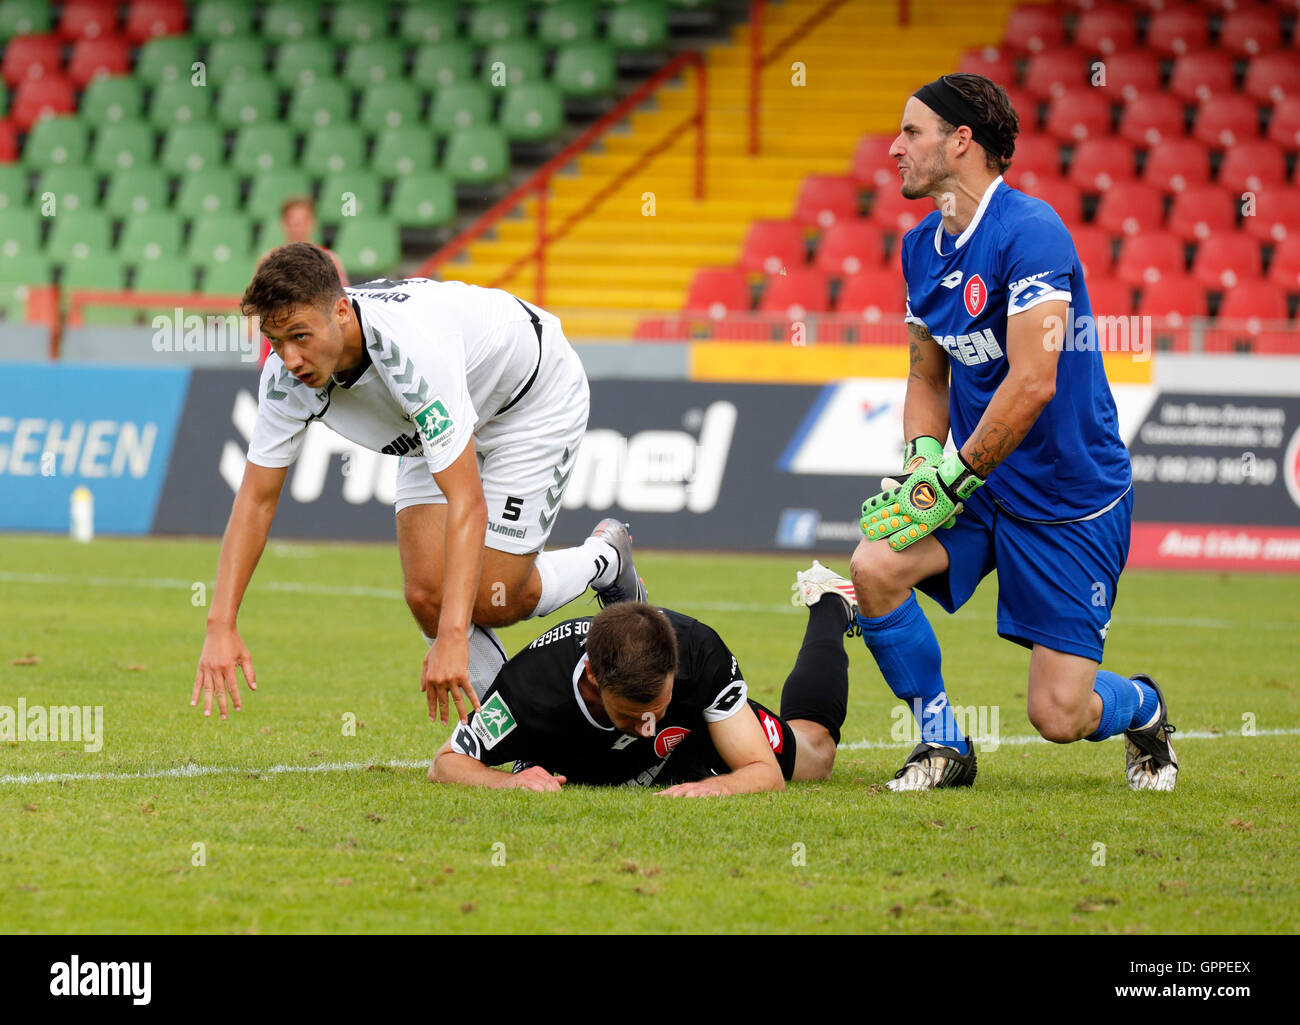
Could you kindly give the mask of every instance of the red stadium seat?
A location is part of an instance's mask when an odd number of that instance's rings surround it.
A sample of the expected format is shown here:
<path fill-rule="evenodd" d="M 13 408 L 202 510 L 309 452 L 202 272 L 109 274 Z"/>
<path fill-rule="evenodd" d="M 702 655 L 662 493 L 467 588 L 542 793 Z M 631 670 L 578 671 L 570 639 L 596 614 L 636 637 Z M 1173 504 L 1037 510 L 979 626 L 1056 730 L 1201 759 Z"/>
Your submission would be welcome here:
<path fill-rule="evenodd" d="M 697 271 L 691 285 L 685 307 L 686 311 L 707 313 L 712 318 L 719 319 L 730 312 L 742 312 L 750 310 L 750 292 L 745 272 L 737 268 L 705 268 Z"/>
<path fill-rule="evenodd" d="M 126 16 L 125 34 L 131 41 L 139 43 L 153 37 L 184 34 L 187 24 L 184 0 L 133 0 Z"/>
<path fill-rule="evenodd" d="M 93 78 L 130 73 L 131 68 L 129 45 L 124 36 L 106 36 L 101 38 L 83 39 L 74 44 L 68 67 L 68 77 L 83 89 Z"/>
<path fill-rule="evenodd" d="M 18 86 L 10 113 L 14 123 L 20 131 L 28 132 L 38 119 L 53 114 L 66 114 L 74 112 L 77 106 L 77 94 L 73 83 L 63 75 L 51 75 L 46 77 L 25 80 Z"/>
<path fill-rule="evenodd" d="M 4 49 L 3 63 L 0 73 L 5 84 L 12 88 L 24 79 L 39 78 L 54 74 L 60 74 L 62 70 L 61 41 L 53 34 L 13 37 Z"/>
<path fill-rule="evenodd" d="M 958 65 L 958 72 L 965 73 L 980 74 L 1005 87 L 1015 82 L 1016 72 L 1014 57 L 1009 51 L 992 46 L 969 50 L 964 53 Z"/>
<path fill-rule="evenodd" d="M 1261 277 L 1262 269 L 1259 243 L 1242 232 L 1212 235 L 1200 241 L 1191 269 L 1192 276 L 1212 291 L 1221 291 L 1237 287 L 1238 283 L 1254 281 Z"/>
<path fill-rule="evenodd" d="M 1138 315 L 1150 316 L 1161 326 L 1178 326 L 1187 318 L 1207 315 L 1206 289 L 1190 275 L 1177 276 L 1169 275 L 1143 287 L 1137 305 Z"/>
<path fill-rule="evenodd" d="M 900 182 L 896 160 L 888 155 L 895 136 L 881 133 L 865 135 L 860 138 L 854 152 L 850 170 L 851 178 L 867 189 L 877 189 L 890 186 L 897 187 Z"/>
<path fill-rule="evenodd" d="M 1087 52 L 1068 46 L 1043 51 L 1032 56 L 1027 61 L 1022 85 L 1025 91 L 1041 100 L 1049 100 L 1059 96 L 1070 90 L 1089 88 L 1089 58 Z"/>
<path fill-rule="evenodd" d="M 1257 56 L 1250 61 L 1243 86 L 1245 93 L 1262 104 L 1271 105 L 1279 102 L 1286 97 L 1300 96 L 1300 56 L 1293 52 L 1280 51 Z"/>
<path fill-rule="evenodd" d="M 1146 46 L 1160 54 L 1176 56 L 1208 47 L 1208 27 L 1206 14 L 1194 6 L 1184 5 L 1172 5 L 1153 14 L 1147 27 Z"/>
<path fill-rule="evenodd" d="M 1268 280 L 1282 287 L 1292 293 L 1300 293 L 1300 230 L 1289 234 L 1276 246 L 1268 274 Z"/>
<path fill-rule="evenodd" d="M 823 234 L 814 258 L 814 265 L 825 273 L 835 276 L 854 274 L 864 268 L 879 267 L 884 261 L 883 236 L 878 226 L 866 220 L 839 220 Z"/>
<path fill-rule="evenodd" d="M 1183 240 L 1168 231 L 1153 231 L 1125 239 L 1116 270 L 1116 276 L 1132 287 L 1155 281 L 1169 274 L 1180 276 L 1186 273 Z"/>
<path fill-rule="evenodd" d="M 1085 285 L 1094 317 L 1109 316 L 1127 316 L 1133 313 L 1133 288 L 1114 277 L 1099 275 L 1092 277 L 1085 275 Z"/>
<path fill-rule="evenodd" d="M 1064 29 L 1060 13 L 1049 6 L 1028 5 L 1015 8 L 1009 16 L 1003 35 L 1003 44 L 1011 50 L 1026 53 L 1035 53 L 1061 44 L 1064 39 Z"/>
<path fill-rule="evenodd" d="M 1293 356 L 1300 355 L 1300 331 L 1288 329 L 1283 331 L 1260 331 L 1253 339 L 1252 352 L 1263 355 L 1284 355 Z"/>
<path fill-rule="evenodd" d="M 1034 133 L 1040 128 L 1042 119 L 1040 115 L 1041 102 L 1025 90 L 1014 87 L 1005 87 L 1007 96 L 1020 121 L 1020 129 L 1022 134 Z"/>
<path fill-rule="evenodd" d="M 776 220 L 757 220 L 751 225 L 740 259 L 740 267 L 746 271 L 773 274 L 784 270 L 806 265 L 804 228 L 792 221 Z"/>
<path fill-rule="evenodd" d="M 1143 93 L 1158 93 L 1161 88 L 1161 77 L 1159 60 L 1155 54 L 1145 50 L 1131 50 L 1111 55 L 1104 60 L 1105 72 L 1105 88 L 1126 102 Z"/>
<path fill-rule="evenodd" d="M 1235 192 L 1257 191 L 1265 186 L 1286 184 L 1286 163 L 1285 154 L 1281 146 L 1269 140 L 1256 138 L 1240 142 L 1226 151 L 1219 172 L 1219 183 Z"/>
<path fill-rule="evenodd" d="M 1277 103 L 1273 109 L 1268 128 L 1268 138 L 1279 143 L 1289 150 L 1300 150 L 1300 95 L 1292 95 Z"/>
<path fill-rule="evenodd" d="M 1234 65 L 1232 56 L 1221 50 L 1206 49 L 1182 55 L 1175 60 L 1168 87 L 1170 93 L 1189 104 L 1197 104 L 1212 97 L 1232 94 L 1235 90 Z"/>
<path fill-rule="evenodd" d="M 1090 52 L 1108 56 L 1120 51 L 1132 49 L 1136 44 L 1136 27 L 1133 12 L 1125 7 L 1107 6 L 1094 8 L 1082 13 L 1076 21 L 1074 36 L 1076 45 Z"/>
<path fill-rule="evenodd" d="M 794 220 L 803 226 L 814 226 L 825 229 L 840 220 L 857 218 L 859 214 L 859 189 L 852 179 L 845 176 L 811 175 L 804 179 L 795 205 Z"/>
<path fill-rule="evenodd" d="M 878 190 L 874 193 L 869 220 L 886 233 L 903 234 L 936 208 L 933 201 L 927 198 L 912 200 L 903 198 L 897 186 Z"/>
<path fill-rule="evenodd" d="M 1043 178 L 1031 183 L 1026 182 L 1023 191 L 1045 201 L 1055 210 L 1067 227 L 1071 227 L 1082 220 L 1082 195 L 1079 187 L 1062 178 Z"/>
<path fill-rule="evenodd" d="M 86 38 L 91 39 L 113 34 L 117 24 L 117 0 L 68 0 L 63 9 L 58 28 L 59 35 L 64 39 L 70 41 Z"/>
<path fill-rule="evenodd" d="M 1131 235 L 1154 230 L 1161 227 L 1164 221 L 1163 197 L 1158 189 L 1145 183 L 1135 181 L 1116 184 L 1102 196 L 1096 212 L 1096 224 L 1114 234 Z"/>
<path fill-rule="evenodd" d="M 837 312 L 862 317 L 872 322 L 881 319 L 882 315 L 901 314 L 905 311 L 904 289 L 902 276 L 897 269 L 890 267 L 865 269 L 844 279 L 835 308 Z"/>
<path fill-rule="evenodd" d="M 1225 293 L 1218 310 L 1218 317 L 1226 319 L 1256 319 L 1265 322 L 1287 320 L 1287 303 L 1285 290 L 1281 285 L 1264 280 L 1242 282 Z"/>
<path fill-rule="evenodd" d="M 1060 177 L 1060 147 L 1055 140 L 1040 134 L 1023 135 L 1016 139 L 1012 164 L 1004 176 L 1013 187 L 1022 188 L 1023 183 L 1032 182 L 1044 177 Z"/>
<path fill-rule="evenodd" d="M 1213 234 L 1229 233 L 1236 230 L 1237 200 L 1232 194 L 1215 184 L 1190 185 L 1180 192 L 1175 193 L 1170 212 L 1169 229 L 1185 241 L 1192 241 L 1203 239 Z"/>
<path fill-rule="evenodd" d="M 769 275 L 759 308 L 763 313 L 780 315 L 795 320 L 802 319 L 807 313 L 828 311 L 830 306 L 829 278 L 817 268 L 805 267 L 790 270 L 785 275 Z"/>
<path fill-rule="evenodd" d="M 641 341 L 689 341 L 691 337 L 691 325 L 687 319 L 680 317 L 659 317 L 639 320 L 634 330 L 634 339 Z"/>
<path fill-rule="evenodd" d="M 1087 138 L 1111 134 L 1111 101 L 1104 91 L 1088 87 L 1067 91 L 1053 100 L 1050 106 L 1045 127 L 1048 133 L 1059 140 L 1076 143 Z"/>
<path fill-rule="evenodd" d="M 1260 6 L 1244 6 L 1224 16 L 1220 27 L 1219 46 L 1232 54 L 1250 58 L 1279 49 L 1282 44 L 1281 28 L 1277 13 L 1268 7 Z"/>
<path fill-rule="evenodd" d="M 1162 141 L 1148 150 L 1142 176 L 1143 180 L 1165 191 L 1177 192 L 1189 186 L 1208 183 L 1210 179 L 1210 150 L 1203 142 L 1190 138 L 1176 138 Z"/>
<path fill-rule="evenodd" d="M 0 164 L 13 162 L 17 160 L 19 153 L 18 148 L 16 127 L 9 118 L 0 118 Z"/>
<path fill-rule="evenodd" d="M 1284 239 L 1300 234 L 1300 187 L 1275 186 L 1263 189 L 1255 196 L 1253 207 L 1243 211 L 1242 224 L 1248 235 L 1260 241 L 1280 244 Z"/>
<path fill-rule="evenodd" d="M 1071 228 L 1071 236 L 1089 282 L 1092 275 L 1109 276 L 1111 266 L 1113 262 L 1111 236 L 1102 229 L 1092 225 L 1081 225 Z"/>
<path fill-rule="evenodd" d="M 1069 180 L 1080 187 L 1084 193 L 1105 192 L 1116 182 L 1131 181 L 1136 177 L 1133 147 L 1129 142 L 1113 136 L 1083 140 L 1075 149 L 1068 176 Z"/>
<path fill-rule="evenodd" d="M 1167 93 L 1146 93 L 1137 96 L 1125 105 L 1120 121 L 1119 135 L 1135 145 L 1143 147 L 1155 146 L 1165 140 L 1185 137 L 1184 107 L 1182 101 Z"/>
<path fill-rule="evenodd" d="M 1217 149 L 1227 149 L 1245 140 L 1259 137 L 1258 109 L 1254 101 L 1240 94 L 1213 97 L 1203 102 L 1198 109 L 1192 135 Z"/>

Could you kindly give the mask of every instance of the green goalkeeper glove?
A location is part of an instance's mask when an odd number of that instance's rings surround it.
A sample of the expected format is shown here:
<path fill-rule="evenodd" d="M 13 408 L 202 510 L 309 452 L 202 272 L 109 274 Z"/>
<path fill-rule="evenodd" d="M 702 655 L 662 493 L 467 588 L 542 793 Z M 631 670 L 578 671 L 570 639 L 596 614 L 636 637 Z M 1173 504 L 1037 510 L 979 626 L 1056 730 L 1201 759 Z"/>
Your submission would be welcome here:
<path fill-rule="evenodd" d="M 920 436 L 907 443 L 904 456 L 903 473 L 904 478 L 923 466 L 938 466 L 943 457 L 943 443 L 931 436 Z"/>
<path fill-rule="evenodd" d="M 965 500 L 985 482 L 961 459 L 959 452 L 942 457 L 937 465 L 921 465 L 898 487 L 884 491 L 863 503 L 860 524 L 863 534 L 872 540 L 888 538 L 891 548 L 900 551 L 931 533 L 935 528 L 946 525 L 962 511 Z"/>

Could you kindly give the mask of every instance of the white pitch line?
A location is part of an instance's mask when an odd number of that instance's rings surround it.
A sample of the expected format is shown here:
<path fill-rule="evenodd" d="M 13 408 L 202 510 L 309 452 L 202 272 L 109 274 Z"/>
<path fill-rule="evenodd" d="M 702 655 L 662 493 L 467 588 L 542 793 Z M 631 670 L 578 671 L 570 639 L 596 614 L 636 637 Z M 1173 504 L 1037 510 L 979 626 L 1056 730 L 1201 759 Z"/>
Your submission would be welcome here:
<path fill-rule="evenodd" d="M 40 773 L 0 776 L 0 785 L 22 785 L 73 782 L 111 782 L 156 779 L 185 779 L 209 776 L 241 774 L 255 776 L 360 771 L 375 768 L 398 768 L 427 769 L 429 759 L 416 761 L 392 759 L 387 761 L 331 762 L 310 765 L 291 765 L 279 764 L 268 767 L 204 766 L 190 764 L 176 768 L 125 773 Z M 1300 735 L 1300 727 L 1256 731 L 1249 735 L 1234 733 L 1213 733 L 1206 731 L 1191 731 L 1175 734 L 1181 741 L 1290 736 Z M 915 745 L 909 742 L 864 740 L 839 744 L 839 750 L 864 750 L 905 749 Z M 1036 734 L 999 738 L 999 745 L 1018 745 L 1047 742 Z M 976 743 L 986 743 L 985 738 L 974 738 Z"/>
<path fill-rule="evenodd" d="M 176 579 L 92 576 L 86 577 L 70 575 L 0 571 L 0 582 L 78 586 L 101 586 L 191 590 L 196 582 Z M 364 597 L 394 600 L 405 600 L 400 589 L 328 585 L 290 581 L 259 580 L 253 587 L 270 591 L 344 597 Z M 1120 613 L 1121 622 L 1137 625 L 1198 629 L 1237 630 L 1244 626 L 1237 622 L 1210 618 L 1125 615 Z M 757 603 L 712 601 L 691 601 L 688 608 L 693 611 L 762 614 L 796 614 L 802 610 L 788 602 Z M 1296 632 L 1299 623 L 1279 621 L 1254 621 L 1247 625 L 1253 630 Z M 987 613 L 963 611 L 957 614 L 969 619 L 992 621 L 995 617 Z"/>

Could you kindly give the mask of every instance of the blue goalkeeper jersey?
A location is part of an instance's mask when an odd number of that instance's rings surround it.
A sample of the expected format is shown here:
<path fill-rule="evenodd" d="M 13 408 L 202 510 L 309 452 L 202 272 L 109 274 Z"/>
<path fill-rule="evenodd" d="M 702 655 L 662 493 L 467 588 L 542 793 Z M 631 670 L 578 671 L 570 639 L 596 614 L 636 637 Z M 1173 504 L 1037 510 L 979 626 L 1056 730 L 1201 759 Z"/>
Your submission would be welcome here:
<path fill-rule="evenodd" d="M 988 188 L 968 228 L 957 238 L 945 233 L 937 208 L 903 237 L 900 256 L 908 292 L 907 321 L 923 325 L 950 357 L 950 424 L 953 440 L 959 448 L 968 440 L 1009 368 L 1006 349 L 1008 317 L 1050 300 L 1066 300 L 1073 319 L 1064 326 L 1055 394 L 1020 445 L 990 473 L 985 490 L 1003 510 L 1023 519 L 1051 522 L 1084 519 L 1114 505 L 1131 487 L 1130 459 L 1118 431 L 1116 407 L 1105 375 L 1080 261 L 1067 229 L 1050 205 L 1007 186 L 1000 177 Z"/>

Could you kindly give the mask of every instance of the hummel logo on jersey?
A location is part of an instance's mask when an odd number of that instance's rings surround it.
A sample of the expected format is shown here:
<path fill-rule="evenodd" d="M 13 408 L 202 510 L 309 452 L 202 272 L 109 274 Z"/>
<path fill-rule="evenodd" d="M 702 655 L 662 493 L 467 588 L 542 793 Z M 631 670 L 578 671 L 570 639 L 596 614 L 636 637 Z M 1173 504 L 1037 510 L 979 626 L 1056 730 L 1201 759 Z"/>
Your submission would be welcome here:
<path fill-rule="evenodd" d="M 963 275 L 962 271 L 958 270 L 946 276 L 941 280 L 941 284 L 946 288 L 950 289 L 954 288 L 961 283 Z"/>
<path fill-rule="evenodd" d="M 973 332 L 969 334 L 939 336 L 935 339 L 951 356 L 967 366 L 982 364 L 992 359 L 1002 358 L 1004 354 L 991 329 L 986 328 L 981 331 Z"/>

